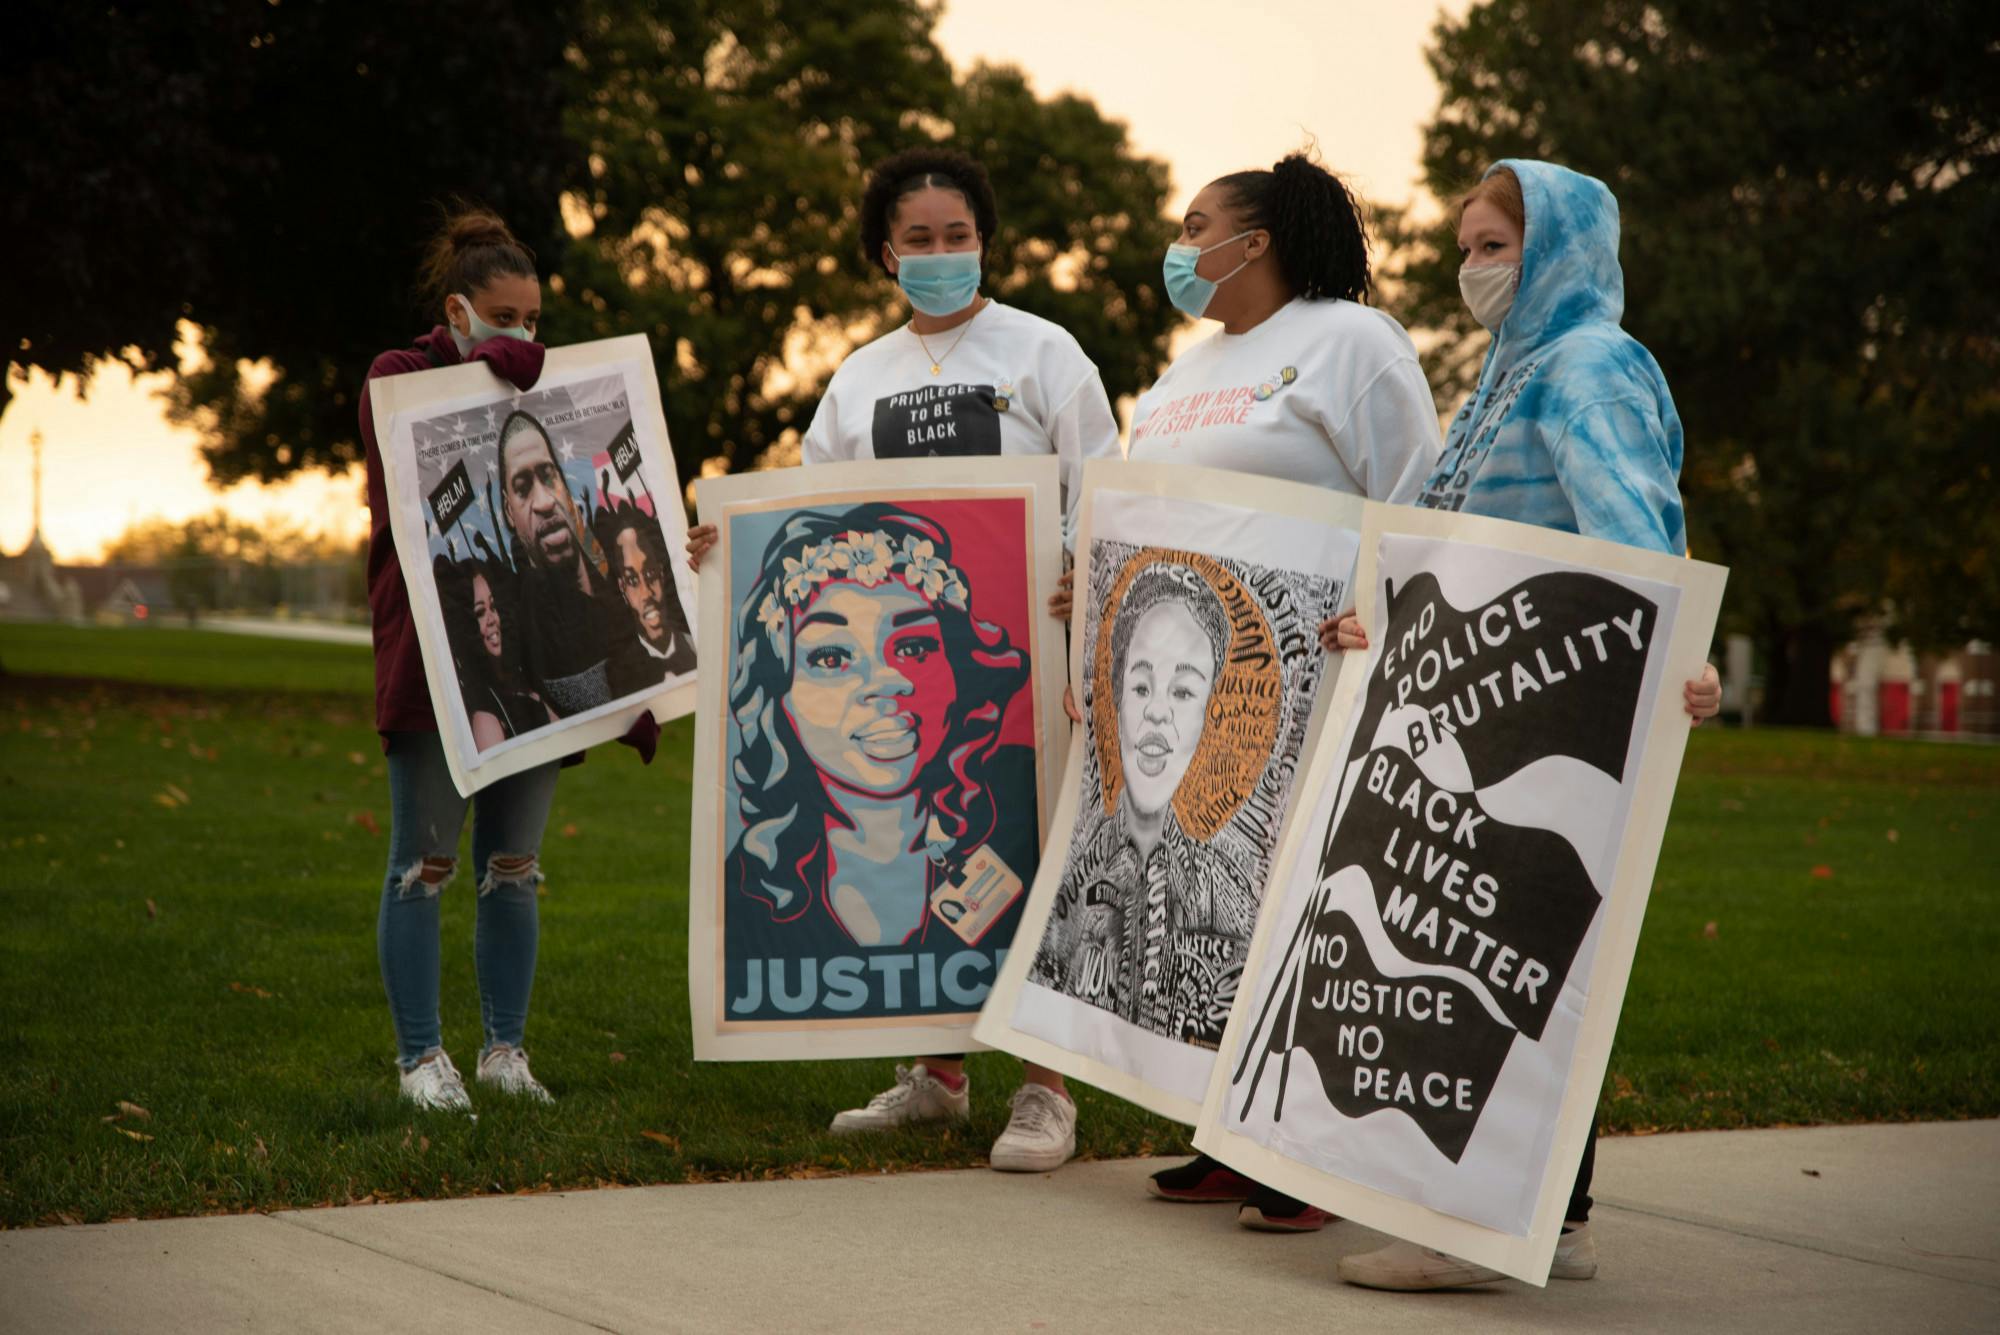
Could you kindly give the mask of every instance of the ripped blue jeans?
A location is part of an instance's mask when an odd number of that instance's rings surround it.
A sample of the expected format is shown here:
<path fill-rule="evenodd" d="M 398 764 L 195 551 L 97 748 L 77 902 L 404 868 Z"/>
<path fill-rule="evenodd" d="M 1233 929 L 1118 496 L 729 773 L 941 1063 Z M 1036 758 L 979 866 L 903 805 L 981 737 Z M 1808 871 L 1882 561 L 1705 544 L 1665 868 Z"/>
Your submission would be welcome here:
<path fill-rule="evenodd" d="M 468 805 L 473 810 L 472 863 L 478 869 L 474 952 L 486 1047 L 522 1045 L 538 948 L 539 850 L 560 766 L 555 762 L 497 781 L 468 800 L 456 792 L 437 733 L 404 732 L 389 734 L 387 760 L 391 814 L 390 851 L 378 918 L 378 958 L 396 1033 L 399 1064 L 407 1071 L 440 1049 L 440 895 L 456 872 L 458 843 Z"/>

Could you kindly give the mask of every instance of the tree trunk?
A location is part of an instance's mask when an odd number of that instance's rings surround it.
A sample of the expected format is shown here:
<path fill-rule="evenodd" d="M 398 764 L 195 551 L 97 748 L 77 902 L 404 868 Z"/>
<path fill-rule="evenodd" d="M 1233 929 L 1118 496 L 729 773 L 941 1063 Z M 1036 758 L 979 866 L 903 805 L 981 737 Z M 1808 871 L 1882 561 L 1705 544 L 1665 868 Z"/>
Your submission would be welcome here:
<path fill-rule="evenodd" d="M 1767 720 L 1775 725 L 1825 727 L 1832 726 L 1830 699 L 1830 666 L 1837 639 L 1832 627 L 1816 624 L 1775 628 L 1768 641 L 1769 650 L 1766 697 Z"/>

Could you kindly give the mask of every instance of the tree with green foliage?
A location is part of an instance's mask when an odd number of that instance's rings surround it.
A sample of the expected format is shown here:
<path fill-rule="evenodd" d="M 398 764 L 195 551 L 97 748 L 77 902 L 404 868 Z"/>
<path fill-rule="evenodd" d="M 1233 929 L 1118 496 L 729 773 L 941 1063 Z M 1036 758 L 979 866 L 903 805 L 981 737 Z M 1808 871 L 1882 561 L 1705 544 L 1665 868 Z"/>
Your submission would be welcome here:
<path fill-rule="evenodd" d="M 414 0 L 391 9 L 326 0 L 178 0 L 172 5 L 28 0 L 9 6 L 7 37 L 0 45 L 0 159 L 8 163 L 8 189 L 0 194 L 0 238 L 12 260 L 0 282 L 0 354 L 13 368 L 85 373 L 96 360 L 120 356 L 142 371 L 174 366 L 178 323 L 198 325 L 207 364 L 178 380 L 169 398 L 173 416 L 198 426 L 213 480 L 275 479 L 303 467 L 339 468 L 360 458 L 355 405 L 369 361 L 431 312 L 412 311 L 409 279 L 442 200 L 458 194 L 491 204 L 542 254 L 558 253 L 560 192 L 580 163 L 561 121 L 569 86 L 565 56 L 578 0 L 518 7 L 463 0 Z M 241 376 L 239 362 L 263 363 L 269 375 Z"/>
<path fill-rule="evenodd" d="M 958 84 L 931 35 L 936 11 L 916 0 L 745 0 L 636 6 L 609 1 L 595 6 L 572 54 L 579 91 L 568 121 L 589 163 L 567 206 L 581 232 L 567 253 L 544 319 L 555 342 L 642 331 L 652 336 L 676 458 L 688 478 L 710 459 L 737 471 L 793 452 L 827 378 L 847 350 L 897 325 L 907 314 L 893 283 L 860 253 L 858 204 L 870 162 L 919 140 L 946 138 L 985 161 L 1000 196 L 1001 234 L 989 240 L 986 292 L 1067 326 L 1102 370 L 1111 394 L 1137 393 L 1161 363 L 1173 315 L 1159 290 L 1157 262 L 1168 182 L 1164 164 L 1134 155 L 1120 126 L 1077 97 L 1038 100 L 1017 71 L 978 68 Z"/>
<path fill-rule="evenodd" d="M 1758 640 L 1775 722 L 1826 723 L 1830 657 L 1863 620 L 1886 616 L 1889 631 L 1932 646 L 2000 631 L 2000 461 L 1992 444 L 2000 417 L 2000 25 L 2000 6 L 1964 0 L 1891 8 L 1844 0 L 1739 5 L 1708 0 L 1614 0 L 1584 7 L 1557 0 L 1492 0 L 1436 25 L 1431 61 L 1443 94 L 1423 151 L 1431 191 L 1449 201 L 1499 157 L 1549 158 L 1604 179 L 1621 201 L 1628 329 L 1654 352 L 1669 378 L 1687 435 L 1684 483 L 1693 553 L 1733 567 L 1725 624 Z M 1434 361 L 1442 405 L 1468 389 L 1486 342 L 1458 301 L 1452 219 L 1426 232 L 1390 225 L 1400 253 L 1388 276 L 1399 315 L 1448 336 Z"/>
<path fill-rule="evenodd" d="M 193 0 L 167 7 L 28 0 L 0 53 L 0 139 L 19 186 L 0 199 L 10 254 L 31 257 L 0 280 L 0 342 L 14 366 L 75 373 L 120 352 L 141 369 L 171 368 L 178 321 L 197 324 L 205 357 L 169 391 L 173 416 L 198 428 L 213 481 L 274 480 L 302 468 L 341 468 L 360 458 L 355 401 L 371 358 L 438 314 L 410 308 L 410 278 L 444 201 L 456 195 L 492 205 L 536 251 L 548 280 L 543 335 L 554 343 L 643 331 L 654 343 L 676 455 L 690 478 L 710 459 L 735 469 L 787 455 L 839 357 L 904 317 L 894 285 L 857 253 L 858 203 L 867 164 L 918 139 L 952 138 L 987 161 L 1001 192 L 1003 229 L 991 242 L 988 292 L 1072 329 L 1116 396 L 1138 392 L 1157 370 L 1174 317 L 1158 286 L 1167 169 L 1132 152 L 1122 128 L 1081 97 L 1036 98 L 1017 71 L 979 68 L 959 82 L 932 37 L 938 9 L 920 0 L 574 0 L 529 8 L 423 0 L 388 11 L 321 0 Z"/>

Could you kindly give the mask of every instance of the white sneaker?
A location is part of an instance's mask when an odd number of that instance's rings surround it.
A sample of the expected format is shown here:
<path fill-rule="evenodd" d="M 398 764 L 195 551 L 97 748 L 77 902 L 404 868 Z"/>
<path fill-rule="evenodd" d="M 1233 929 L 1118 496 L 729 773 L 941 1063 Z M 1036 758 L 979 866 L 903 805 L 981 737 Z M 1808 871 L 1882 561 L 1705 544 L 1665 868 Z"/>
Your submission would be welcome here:
<path fill-rule="evenodd" d="M 507 1045 L 497 1045 L 481 1055 L 477 1068 L 477 1079 L 483 1084 L 491 1085 L 502 1093 L 525 1097 L 542 1104 L 552 1104 L 553 1098 L 531 1073 L 525 1050 Z"/>
<path fill-rule="evenodd" d="M 461 1076 L 448 1056 L 440 1051 L 436 1056 L 400 1074 L 401 1097 L 420 1109 L 447 1111 L 470 1111 L 472 1105 Z"/>
<path fill-rule="evenodd" d="M 955 1092 L 934 1077 L 925 1065 L 918 1064 L 912 1067 L 896 1066 L 896 1085 L 871 1098 L 866 1107 L 839 1112 L 833 1120 L 830 1129 L 836 1135 L 890 1130 L 909 1124 L 934 1121 L 965 1120 L 969 1114 L 969 1079 L 964 1080 Z"/>
<path fill-rule="evenodd" d="M 1550 1278 L 1569 1280 L 1588 1280 L 1595 1276 L 1598 1266 L 1597 1252 L 1588 1222 L 1567 1228 L 1559 1240 L 1550 1271 Z"/>
<path fill-rule="evenodd" d="M 1495 1282 L 1505 1278 L 1499 1271 L 1400 1240 L 1377 1251 L 1341 1258 L 1338 1271 L 1340 1279 L 1360 1286 L 1395 1291 L 1420 1291 L 1471 1286 Z M 1596 1247 L 1587 1223 L 1566 1231 L 1559 1240 L 1550 1271 L 1551 1279 L 1590 1280 L 1597 1271 Z"/>
<path fill-rule="evenodd" d="M 1010 1102 L 1012 1110 L 1008 1126 L 992 1147 L 988 1161 L 995 1170 L 1019 1172 L 1048 1172 L 1060 1167 L 1075 1155 L 1076 1108 L 1072 1100 L 1059 1091 L 1031 1082 L 1018 1087 Z"/>

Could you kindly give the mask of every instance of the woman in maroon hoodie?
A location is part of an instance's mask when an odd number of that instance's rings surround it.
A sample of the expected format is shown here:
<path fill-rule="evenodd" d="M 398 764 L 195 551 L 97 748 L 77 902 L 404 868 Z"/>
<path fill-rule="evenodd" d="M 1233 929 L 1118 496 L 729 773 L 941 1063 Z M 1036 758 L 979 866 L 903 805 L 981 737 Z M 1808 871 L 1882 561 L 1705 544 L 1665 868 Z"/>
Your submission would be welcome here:
<path fill-rule="evenodd" d="M 378 954 L 399 1048 L 402 1096 L 420 1107 L 464 1110 L 471 1105 L 461 1076 L 441 1047 L 439 894 L 456 870 L 456 849 L 468 804 L 474 808 L 473 855 L 477 872 L 476 963 L 485 1038 L 476 1077 L 499 1090 L 547 1102 L 551 1097 L 531 1073 L 522 1045 L 536 957 L 538 854 L 559 768 L 554 762 L 495 782 L 469 801 L 459 795 L 448 772 L 390 523 L 382 460 L 374 431 L 369 388 L 364 384 L 360 407 L 371 521 L 368 576 L 375 656 L 376 718 L 387 759 L 392 819 L 389 860 L 378 917 Z M 531 254 L 492 213 L 465 210 L 449 218 L 430 245 L 420 276 L 425 298 L 446 320 L 408 348 L 384 352 L 371 364 L 367 380 L 479 360 L 523 391 L 541 374 L 546 350 L 533 339 L 540 311 L 540 286 Z"/>

